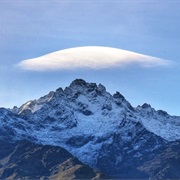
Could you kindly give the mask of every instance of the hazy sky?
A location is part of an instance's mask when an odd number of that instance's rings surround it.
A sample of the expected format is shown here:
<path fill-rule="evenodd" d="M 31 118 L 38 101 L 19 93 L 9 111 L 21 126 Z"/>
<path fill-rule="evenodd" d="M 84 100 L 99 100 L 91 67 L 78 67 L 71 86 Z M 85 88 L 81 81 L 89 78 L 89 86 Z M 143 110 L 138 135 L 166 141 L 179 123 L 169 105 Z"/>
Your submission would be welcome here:
<path fill-rule="evenodd" d="M 49 1 L 45 0 L 35 1 L 31 0 L 9 1 L 2 0 L 0 3 L 0 107 L 9 107 L 18 106 L 31 99 L 38 98 L 59 87 L 67 87 L 74 78 L 82 78 L 90 82 L 103 83 L 110 92 L 120 91 L 133 106 L 141 105 L 145 102 L 150 104 L 156 109 L 162 109 L 173 115 L 180 115 L 180 68 L 179 64 L 180 58 L 179 46 L 180 42 L 180 1 L 166 0 L 152 1 L 154 0 L 105 1 L 101 0 L 79 1 L 69 1 L 55 0 Z M 41 56 L 45 54 L 60 50 L 80 46 L 104 46 L 118 48 L 131 51 L 172 61 L 174 65 L 167 67 L 157 67 L 145 68 L 133 65 L 122 68 L 111 68 L 94 70 L 92 69 L 80 69 L 36 72 L 23 70 L 16 66 L 20 61 Z"/>

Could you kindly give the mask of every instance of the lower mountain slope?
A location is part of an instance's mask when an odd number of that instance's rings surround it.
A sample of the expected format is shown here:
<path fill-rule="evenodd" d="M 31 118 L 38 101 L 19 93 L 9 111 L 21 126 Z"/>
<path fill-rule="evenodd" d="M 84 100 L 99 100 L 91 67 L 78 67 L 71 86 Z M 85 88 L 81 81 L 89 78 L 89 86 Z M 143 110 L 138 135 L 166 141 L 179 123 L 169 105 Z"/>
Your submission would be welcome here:
<path fill-rule="evenodd" d="M 147 176 L 150 177 L 151 180 L 162 179 L 179 179 L 180 177 L 180 141 L 176 141 L 166 144 L 164 148 L 163 146 L 157 153 L 156 151 L 156 156 L 150 160 L 149 160 L 137 167 L 139 170 L 149 175 Z"/>
<path fill-rule="evenodd" d="M 78 159 L 74 157 L 68 152 L 64 149 L 59 147 L 55 147 L 46 145 L 41 145 L 35 144 L 26 140 L 19 141 L 13 142 L 7 142 L 0 140 L 0 179 L 59 179 L 99 179 L 104 178 L 102 179 L 108 178 L 97 171 L 96 172 L 92 169 L 86 165 L 82 164 Z"/>

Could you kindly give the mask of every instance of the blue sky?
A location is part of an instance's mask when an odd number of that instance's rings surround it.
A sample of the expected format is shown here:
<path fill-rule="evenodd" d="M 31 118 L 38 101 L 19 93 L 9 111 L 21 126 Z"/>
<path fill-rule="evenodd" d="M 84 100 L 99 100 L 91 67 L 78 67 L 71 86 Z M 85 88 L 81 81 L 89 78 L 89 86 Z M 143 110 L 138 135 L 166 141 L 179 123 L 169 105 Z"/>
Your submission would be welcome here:
<path fill-rule="evenodd" d="M 180 56 L 179 50 L 180 38 L 180 27 L 179 23 L 180 15 L 180 1 L 152 1 L 148 0 L 130 1 L 67 1 L 31 1 L 10 1 L 0 1 L 0 102 L 0 107 L 9 107 L 18 106 L 30 99 L 34 99 L 46 94 L 50 91 L 60 87 L 68 86 L 70 82 L 76 78 L 83 78 L 87 81 L 101 83 L 105 85 L 110 92 L 120 91 L 134 107 L 145 102 L 150 104 L 156 109 L 162 109 L 173 115 L 180 115 L 180 68 L 179 64 Z M 63 70 L 47 72 L 41 72 L 27 71 L 17 68 L 16 64 L 23 60 L 38 57 L 42 55 L 63 49 L 80 46 L 105 46 L 123 49 L 147 55 L 169 60 L 173 61 L 173 66 L 167 67 L 159 67 L 145 68 L 134 66 L 129 66 L 124 68 L 92 70 L 88 69 Z"/>

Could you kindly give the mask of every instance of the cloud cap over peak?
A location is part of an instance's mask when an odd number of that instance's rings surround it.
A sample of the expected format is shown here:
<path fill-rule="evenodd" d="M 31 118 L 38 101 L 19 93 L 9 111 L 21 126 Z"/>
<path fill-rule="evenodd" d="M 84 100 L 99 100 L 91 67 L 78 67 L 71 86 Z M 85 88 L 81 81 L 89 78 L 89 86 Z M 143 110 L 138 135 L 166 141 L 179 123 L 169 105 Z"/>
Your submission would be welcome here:
<path fill-rule="evenodd" d="M 158 58 L 137 53 L 120 49 L 107 47 L 95 46 L 86 46 L 82 47 L 77 47 L 58 51 L 36 58 L 21 61 L 18 65 L 21 68 L 25 70 L 40 71 L 66 70 L 79 69 L 77 68 L 96 69 L 106 69 L 116 67 L 123 67 L 132 64 L 136 64 L 143 67 L 169 66 L 168 65 L 172 62 L 171 61 L 165 60 Z"/>

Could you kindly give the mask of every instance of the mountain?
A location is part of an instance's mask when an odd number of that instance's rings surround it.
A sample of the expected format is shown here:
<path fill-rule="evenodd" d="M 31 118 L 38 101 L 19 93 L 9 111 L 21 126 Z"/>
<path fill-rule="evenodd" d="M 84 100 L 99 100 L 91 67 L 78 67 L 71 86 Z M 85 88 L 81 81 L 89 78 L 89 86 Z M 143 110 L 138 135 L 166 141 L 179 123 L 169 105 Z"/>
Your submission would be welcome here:
<path fill-rule="evenodd" d="M 122 179 L 167 179 L 180 178 L 180 151 L 180 117 L 176 116 L 171 116 L 164 111 L 160 110 L 157 111 L 146 103 L 141 106 L 134 107 L 118 92 L 112 95 L 106 91 L 106 88 L 101 84 L 89 83 L 81 79 L 76 79 L 70 85 L 64 89 L 60 88 L 39 99 L 27 102 L 20 107 L 15 107 L 12 109 L 0 109 L 0 126 L 1 130 L 0 137 L 1 140 L 10 143 L 22 143 L 28 141 L 27 147 L 31 147 L 31 143 L 39 148 L 45 147 L 54 148 L 62 148 L 70 153 L 82 163 L 94 169 L 87 170 L 93 172 L 91 178 L 96 176 L 95 171 L 99 171 L 106 175 L 102 175 L 97 178 L 108 177 Z M 46 168 L 46 176 L 51 176 Z M 38 158 L 42 159 L 44 151 L 41 154 Z M 48 169 L 55 168 L 52 164 Z M 47 163 L 51 163 L 51 159 L 48 159 Z M 58 173 L 61 178 L 61 171 Z M 86 179 L 91 177 L 87 175 Z M 34 153 L 32 156 L 36 156 Z"/>

